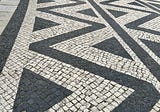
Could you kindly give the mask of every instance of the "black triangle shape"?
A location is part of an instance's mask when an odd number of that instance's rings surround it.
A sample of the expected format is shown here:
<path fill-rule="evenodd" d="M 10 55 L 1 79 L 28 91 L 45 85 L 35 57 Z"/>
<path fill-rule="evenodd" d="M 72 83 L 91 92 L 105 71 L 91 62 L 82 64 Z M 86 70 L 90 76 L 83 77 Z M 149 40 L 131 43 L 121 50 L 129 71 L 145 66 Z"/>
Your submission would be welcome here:
<path fill-rule="evenodd" d="M 117 1 L 120 1 L 118 0 L 106 0 L 108 1 L 104 1 L 100 2 L 100 4 L 107 5 L 110 3 Z"/>
<path fill-rule="evenodd" d="M 72 94 L 72 91 L 69 90 L 39 75 L 29 70 L 25 69 L 24 70 L 21 77 L 19 84 L 18 90 L 16 96 L 15 102 L 14 103 L 13 112 L 20 112 L 24 111 L 29 112 L 43 112 L 47 110 L 71 94 Z"/>
<path fill-rule="evenodd" d="M 157 55 L 159 58 L 160 56 L 160 43 L 155 42 L 142 39 L 140 39 L 148 48 L 152 50 L 153 53 L 154 51 L 155 55 Z"/>
<path fill-rule="evenodd" d="M 126 14 L 128 13 L 126 12 L 118 11 L 109 9 L 108 10 L 113 16 L 117 18 Z"/>
<path fill-rule="evenodd" d="M 78 11 L 78 13 L 80 13 L 91 16 L 96 17 L 98 17 L 95 13 L 90 7 L 89 9 L 81 10 L 83 11 Z"/>
<path fill-rule="evenodd" d="M 132 5 L 144 7 L 144 6 L 136 2 L 132 2 L 127 4 Z"/>
<path fill-rule="evenodd" d="M 43 19 L 38 17 L 36 17 L 35 20 L 34 27 L 33 31 L 35 31 L 47 28 L 55 26 L 60 25 L 60 24 L 52 21 Z"/>
<path fill-rule="evenodd" d="M 38 0 L 37 3 L 39 4 L 40 3 L 53 2 L 55 1 L 53 0 Z"/>
<path fill-rule="evenodd" d="M 113 54 L 121 56 L 125 58 L 127 58 L 133 60 L 131 57 L 122 46 L 117 40 L 115 37 L 111 37 L 113 38 L 107 39 L 95 45 L 92 46 L 101 50 L 109 52 Z"/>

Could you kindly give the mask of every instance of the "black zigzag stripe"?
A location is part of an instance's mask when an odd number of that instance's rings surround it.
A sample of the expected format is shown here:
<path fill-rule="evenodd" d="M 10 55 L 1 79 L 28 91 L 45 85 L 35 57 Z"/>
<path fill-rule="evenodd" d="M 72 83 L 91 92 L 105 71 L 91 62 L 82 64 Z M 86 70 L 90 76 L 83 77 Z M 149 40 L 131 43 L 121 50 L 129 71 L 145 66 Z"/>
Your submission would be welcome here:
<path fill-rule="evenodd" d="M 107 3 L 105 4 L 104 2 L 100 2 L 100 4 L 112 6 L 114 7 L 127 9 L 137 11 L 149 13 L 153 13 L 150 11 L 149 11 L 141 9 L 135 8 L 124 6 L 112 4 Z"/>
<path fill-rule="evenodd" d="M 126 27 L 132 29 L 139 30 L 150 33 L 157 35 L 160 35 L 160 32 L 159 31 L 151 30 L 153 29 L 148 29 L 140 27 L 138 26 L 145 23 L 157 17 L 158 17 L 160 16 L 156 13 L 152 13 L 148 15 L 139 19 L 129 23 L 125 25 Z"/>
<path fill-rule="evenodd" d="M 140 110 L 139 106 L 141 107 L 142 111 L 147 111 L 151 110 L 160 97 L 159 94 L 152 84 L 146 82 L 125 74 L 121 73 L 115 71 L 102 66 L 96 64 L 81 58 L 74 56 L 70 54 L 65 53 L 49 47 L 50 46 L 76 37 L 87 33 L 101 29 L 105 27 L 103 24 L 101 24 L 89 21 L 74 17 L 63 14 L 58 13 L 51 11 L 44 10 L 48 13 L 50 13 L 77 21 L 87 23 L 92 25 L 84 28 L 59 35 L 52 38 L 51 38 L 37 42 L 31 44 L 29 49 L 31 50 L 50 57 L 58 60 L 71 65 L 78 68 L 85 70 L 105 78 L 106 79 L 113 81 L 121 85 L 131 88 L 135 90 L 136 91 L 116 109 L 119 109 L 120 111 L 127 112 L 131 112 L 135 111 L 135 108 L 138 112 Z M 123 106 L 128 107 L 125 111 L 124 109 Z M 138 99 L 140 100 L 135 100 Z"/>
<path fill-rule="evenodd" d="M 158 12 L 160 12 L 160 10 L 154 7 L 153 6 L 146 3 L 140 0 L 135 0 L 138 2 L 154 10 Z"/>
<path fill-rule="evenodd" d="M 100 7 L 92 0 L 88 0 L 90 3 L 101 15 L 111 26 L 124 41 L 125 42 L 129 45 L 129 46 L 137 55 L 141 60 L 148 68 L 159 81 L 160 81 L 160 76 L 158 71 L 156 70 L 159 69 L 160 69 L 160 67 L 158 63 L 142 48 L 141 47 L 141 46 L 136 43 L 125 30 L 123 30 L 119 24 L 114 21 L 114 19 L 113 19 Z M 130 102 L 127 102 L 128 99 L 126 100 L 113 111 L 124 111 L 124 106 L 128 107 L 128 103 Z M 141 111 L 150 111 L 148 110 L 144 110 L 137 105 L 137 107 L 136 105 L 133 109 L 133 107 L 131 107 L 129 112 L 132 111 L 130 112 Z M 130 98 L 132 99 L 131 101 L 130 99 L 131 103 L 133 99 L 135 100 L 133 97 L 129 97 L 129 100 Z M 139 110 L 134 110 L 135 108 Z M 141 91 L 143 91 L 142 88 Z M 152 63 L 152 67 L 151 65 Z M 145 106 L 144 108 L 146 108 Z M 127 110 L 126 112 L 128 112 Z M 146 60 L 147 59 L 149 60 Z"/>
<path fill-rule="evenodd" d="M 160 66 L 148 53 L 142 48 L 141 47 L 133 38 L 132 40 L 132 37 L 122 28 L 121 27 L 117 22 L 113 19 L 102 9 L 97 4 L 91 0 L 89 0 L 90 2 L 96 9 L 106 21 L 106 23 L 107 21 L 110 25 L 117 33 L 129 46 L 136 54 L 147 67 L 160 82 L 160 77 L 159 72 L 156 71 L 159 69 L 160 69 Z M 152 63 L 152 67 L 151 65 Z M 146 60 L 147 59 L 149 60 Z"/>

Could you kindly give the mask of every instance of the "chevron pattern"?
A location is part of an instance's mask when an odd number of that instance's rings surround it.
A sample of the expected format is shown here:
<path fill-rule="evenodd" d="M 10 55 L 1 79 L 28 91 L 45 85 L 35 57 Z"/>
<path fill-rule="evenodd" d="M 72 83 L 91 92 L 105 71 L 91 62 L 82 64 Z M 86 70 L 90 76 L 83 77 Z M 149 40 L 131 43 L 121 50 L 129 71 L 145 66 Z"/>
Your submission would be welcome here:
<path fill-rule="evenodd" d="M 23 111 L 30 112 L 37 112 L 51 111 L 49 112 L 61 111 L 70 112 L 68 111 L 79 112 L 83 111 L 96 112 L 159 112 L 160 110 L 160 85 L 160 79 L 159 44 L 160 46 L 159 33 L 160 23 L 159 19 L 160 9 L 154 4 L 159 4 L 157 1 L 125 0 L 44 0 L 32 1 L 30 0 L 27 7 L 26 2 L 20 1 L 20 5 L 12 19 L 2 34 L 2 41 L 0 41 L 0 46 L 5 44 L 4 38 L 7 37 L 11 44 L 6 44 L 9 49 L 5 47 L 0 47 L 0 52 L 4 53 L 1 58 L 3 61 L 0 66 L 2 71 L 0 80 L 2 81 L 1 93 L 2 102 L 0 105 L 3 109 L 2 112 L 8 111 L 19 112 Z M 21 13 L 23 21 L 18 22 L 15 17 L 17 13 Z M 7 29 L 13 27 L 17 25 L 16 33 L 11 32 Z"/>

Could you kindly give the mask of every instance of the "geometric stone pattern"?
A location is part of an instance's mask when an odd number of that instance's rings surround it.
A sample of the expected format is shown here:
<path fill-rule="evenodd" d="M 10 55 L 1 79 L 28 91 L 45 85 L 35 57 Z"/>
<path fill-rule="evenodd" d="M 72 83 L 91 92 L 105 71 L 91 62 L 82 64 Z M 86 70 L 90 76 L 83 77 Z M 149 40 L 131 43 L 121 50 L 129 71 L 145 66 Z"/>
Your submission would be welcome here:
<path fill-rule="evenodd" d="M 159 3 L 158 1 L 127 0 L 24 0 L 26 1 L 20 0 L 19 4 L 8 24 L 0 36 L 0 94 L 0 111 L 5 112 L 11 111 L 16 112 L 26 111 L 27 112 L 42 112 L 46 111 L 53 112 L 111 112 L 156 112 L 160 111 L 160 64 L 159 49 L 160 41 L 159 37 L 160 33 L 159 14 L 160 14 Z"/>
<path fill-rule="evenodd" d="M 60 24 L 54 22 L 43 19 L 36 17 L 35 20 L 34 28 L 33 31 L 35 31 L 47 28 L 52 27 Z"/>
<path fill-rule="evenodd" d="M 120 11 L 113 10 L 109 9 L 111 10 L 108 10 L 113 16 L 117 18 L 126 14 L 128 13 Z"/>
<path fill-rule="evenodd" d="M 119 44 L 117 40 L 115 40 L 117 39 L 113 37 L 109 39 L 95 45 L 93 46 L 95 47 L 102 50 L 115 54 L 123 57 L 126 58 L 132 59 L 121 45 L 122 44 Z"/>
<path fill-rule="evenodd" d="M 67 96 L 71 94 L 72 92 L 58 85 L 43 77 L 33 73 L 32 72 L 25 69 L 24 69 L 20 80 L 18 89 L 14 105 L 13 110 L 13 112 L 22 111 L 43 111 L 47 110 L 52 106 L 59 102 L 62 99 Z"/>
<path fill-rule="evenodd" d="M 91 16 L 96 17 L 97 17 L 97 16 L 91 8 L 89 9 L 84 10 L 80 11 L 77 12 L 84 14 Z"/>

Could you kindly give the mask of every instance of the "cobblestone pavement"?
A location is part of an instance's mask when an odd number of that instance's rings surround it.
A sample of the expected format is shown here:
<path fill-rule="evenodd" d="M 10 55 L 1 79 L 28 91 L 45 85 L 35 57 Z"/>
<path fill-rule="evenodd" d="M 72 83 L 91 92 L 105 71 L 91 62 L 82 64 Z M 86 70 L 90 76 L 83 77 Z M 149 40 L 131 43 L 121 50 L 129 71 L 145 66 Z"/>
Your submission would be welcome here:
<path fill-rule="evenodd" d="M 9 17 L 7 17 L 9 21 L 0 36 L 0 112 L 160 112 L 160 1 L 156 0 L 20 0 L 20 1 L 13 15 Z"/>

